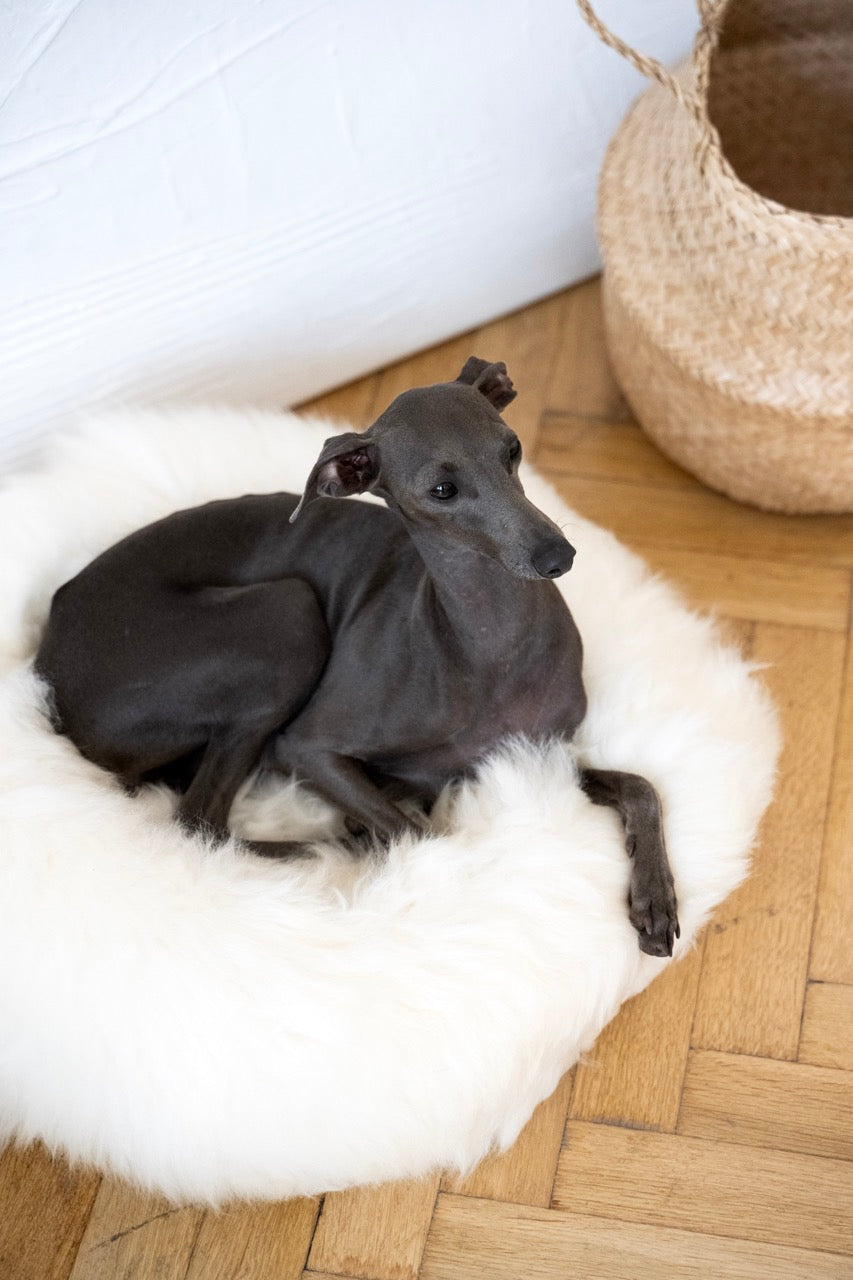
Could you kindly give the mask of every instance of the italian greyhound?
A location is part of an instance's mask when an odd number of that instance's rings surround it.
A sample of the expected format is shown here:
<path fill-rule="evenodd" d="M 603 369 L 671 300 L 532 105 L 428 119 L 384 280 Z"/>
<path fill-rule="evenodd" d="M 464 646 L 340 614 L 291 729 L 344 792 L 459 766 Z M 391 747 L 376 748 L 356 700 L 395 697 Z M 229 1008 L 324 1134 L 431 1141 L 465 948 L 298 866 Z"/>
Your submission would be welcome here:
<path fill-rule="evenodd" d="M 448 781 L 470 774 L 483 756 L 507 735 L 571 738 L 586 713 L 581 638 L 554 580 L 570 569 L 575 552 L 558 527 L 526 498 L 518 477 L 521 443 L 499 414 L 516 395 L 504 364 L 470 358 L 455 381 L 405 392 L 362 434 L 347 432 L 327 440 L 300 496 L 278 493 L 211 502 L 152 523 L 106 551 L 56 592 L 35 666 L 53 690 L 56 723 L 88 758 L 116 773 L 131 787 L 153 777 L 184 778 L 178 818 L 189 827 L 224 836 L 235 792 L 261 760 L 306 781 L 344 813 L 351 831 L 386 841 L 419 825 L 395 803 L 405 793 L 428 809 Z M 581 767 L 580 784 L 593 803 L 615 807 L 623 821 L 631 864 L 629 914 L 643 952 L 668 956 L 679 931 L 658 795 L 650 783 L 634 774 Z M 254 845 L 259 852 L 283 856 L 302 846 L 283 842 Z M 386 505 L 330 500 L 370 491 Z"/>

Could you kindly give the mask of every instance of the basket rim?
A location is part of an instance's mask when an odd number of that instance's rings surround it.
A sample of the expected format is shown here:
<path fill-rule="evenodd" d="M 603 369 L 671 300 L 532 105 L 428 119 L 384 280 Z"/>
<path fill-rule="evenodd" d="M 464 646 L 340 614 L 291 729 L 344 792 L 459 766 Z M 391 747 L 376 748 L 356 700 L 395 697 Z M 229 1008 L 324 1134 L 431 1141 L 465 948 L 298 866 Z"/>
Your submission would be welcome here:
<path fill-rule="evenodd" d="M 723 151 L 719 131 L 708 119 L 710 139 L 704 165 L 697 163 L 700 180 L 707 189 L 715 184 L 721 199 L 728 198 L 744 210 L 754 214 L 757 206 L 763 214 L 770 215 L 766 227 L 781 226 L 780 218 L 788 219 L 808 230 L 816 228 L 853 234 L 853 215 L 829 214 L 818 214 L 788 206 L 762 195 L 739 177 Z M 678 103 L 660 84 L 653 83 L 641 91 L 631 104 L 607 146 L 599 175 L 599 188 L 606 170 L 611 153 L 618 145 L 625 125 L 651 99 L 666 105 L 673 118 L 683 118 L 695 133 L 697 126 L 695 119 L 680 111 Z M 688 86 L 696 71 L 690 56 L 678 63 L 673 72 L 674 78 Z M 853 38 L 850 43 L 853 61 Z M 785 229 L 790 231 L 790 224 L 786 222 Z"/>
<path fill-rule="evenodd" d="M 806 224 L 847 230 L 853 228 L 853 216 L 814 213 L 788 206 L 763 195 L 739 176 L 726 156 L 719 131 L 707 112 L 707 98 L 705 104 L 707 128 L 707 147 L 704 157 L 704 167 L 700 161 L 701 178 L 708 181 L 708 169 L 713 168 L 721 187 L 753 210 L 757 207 L 774 218 L 784 215 Z M 689 61 L 679 65 L 678 71 L 687 66 L 692 70 Z M 853 39 L 850 43 L 851 60 L 853 60 Z M 638 103 L 636 99 L 629 109 L 630 113 Z M 639 97 L 658 87 L 653 85 Z M 692 127 L 696 128 L 696 121 L 691 121 Z"/>
<path fill-rule="evenodd" d="M 656 343 L 672 364 L 712 388 L 726 386 L 729 399 L 747 404 L 763 403 L 773 412 L 783 407 L 797 413 L 853 422 L 853 348 L 848 345 L 846 320 L 834 322 L 826 343 L 812 344 L 804 361 L 796 357 L 795 391 L 788 385 L 783 396 L 773 393 L 773 378 L 759 395 L 753 371 L 764 361 L 771 375 L 778 351 L 790 350 L 796 323 L 773 334 L 761 326 L 755 329 L 744 315 L 740 338 L 725 318 L 732 315 L 731 290 L 709 289 L 707 271 L 694 269 L 701 261 L 674 249 L 678 218 L 690 212 L 678 204 L 673 222 L 660 198 L 665 182 L 666 162 L 693 145 L 687 117 L 670 94 L 656 84 L 638 98 L 611 141 L 600 172 L 597 219 L 598 237 L 607 277 L 636 321 L 654 333 Z M 846 273 L 848 257 L 853 253 L 853 219 L 843 218 L 828 225 L 796 222 L 780 204 L 774 217 L 728 197 L 728 192 L 695 165 L 690 166 L 694 189 L 707 201 L 706 220 L 712 238 L 715 225 L 735 225 L 734 249 L 724 251 L 736 265 L 738 252 L 772 257 L 779 250 L 787 261 L 798 262 L 797 275 L 809 259 L 819 278 L 836 279 Z M 720 331 L 721 342 L 710 345 L 690 338 L 696 331 L 696 298 L 702 297 L 704 331 Z M 641 158 L 644 171 L 661 169 L 654 186 L 635 186 L 639 136 L 647 140 Z M 740 273 L 725 271 L 722 276 L 737 290 Z M 690 277 L 690 291 L 672 287 Z M 778 314 L 787 325 L 787 303 Z M 719 261 L 710 272 L 716 278 L 720 270 Z"/>
<path fill-rule="evenodd" d="M 797 209 L 763 195 L 738 175 L 725 153 L 720 133 L 709 114 L 709 95 L 713 58 L 718 49 L 723 26 L 736 0 L 696 0 L 700 22 L 691 53 L 671 71 L 656 59 L 645 56 L 619 38 L 598 17 L 591 0 L 575 0 L 583 18 L 604 43 L 633 65 L 642 74 L 657 82 L 637 96 L 623 119 L 622 125 L 643 99 L 658 86 L 670 96 L 670 102 L 690 120 L 695 148 L 693 159 L 703 182 L 708 185 L 710 175 L 722 194 L 753 214 L 759 211 L 770 216 L 771 223 L 782 216 L 806 228 L 847 229 L 853 227 L 853 216 Z M 849 39 L 850 50 L 853 61 L 853 39 Z M 607 150 L 622 130 L 621 124 Z"/>

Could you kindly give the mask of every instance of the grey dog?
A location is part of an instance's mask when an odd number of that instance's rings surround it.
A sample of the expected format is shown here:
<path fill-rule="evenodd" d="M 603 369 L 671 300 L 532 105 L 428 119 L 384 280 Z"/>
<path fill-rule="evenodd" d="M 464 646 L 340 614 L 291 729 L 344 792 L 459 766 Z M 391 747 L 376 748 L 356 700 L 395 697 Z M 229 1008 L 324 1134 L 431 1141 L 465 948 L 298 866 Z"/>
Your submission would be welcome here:
<path fill-rule="evenodd" d="M 235 792 L 260 761 L 303 779 L 343 811 L 352 831 L 387 840 L 416 824 L 396 803 L 405 793 L 428 810 L 447 781 L 470 774 L 484 755 L 507 735 L 571 739 L 586 712 L 581 639 L 554 580 L 570 568 L 575 553 L 558 527 L 526 498 L 517 473 L 522 447 L 499 413 L 516 396 L 504 365 L 470 358 L 455 381 L 402 393 L 364 434 L 346 433 L 327 440 L 300 496 L 277 493 L 212 502 L 162 519 L 115 544 L 55 593 L 36 666 L 52 687 L 58 724 L 84 755 L 133 784 L 163 776 L 183 790 L 178 817 L 189 826 L 224 834 Z M 623 819 L 632 867 L 628 910 L 644 952 L 669 955 L 679 928 L 659 798 L 653 786 L 635 774 L 582 767 L 580 783 L 593 802 L 614 807 Z M 329 501 L 367 491 L 380 495 L 386 505 Z M 256 846 L 272 856 L 294 852 L 292 842 Z"/>

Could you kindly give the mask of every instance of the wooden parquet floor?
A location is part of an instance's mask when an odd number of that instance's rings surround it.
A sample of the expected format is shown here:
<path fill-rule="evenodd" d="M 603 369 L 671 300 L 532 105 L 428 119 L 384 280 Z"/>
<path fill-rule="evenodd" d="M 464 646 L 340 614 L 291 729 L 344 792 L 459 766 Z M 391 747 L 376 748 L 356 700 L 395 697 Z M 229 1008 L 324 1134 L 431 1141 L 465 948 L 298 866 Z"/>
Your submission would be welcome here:
<path fill-rule="evenodd" d="M 659 1280 L 659 1276 L 823 1280 L 853 1277 L 853 666 L 850 643 L 853 517 L 788 518 L 758 513 L 708 491 L 657 452 L 638 429 L 607 370 L 597 281 L 591 281 L 332 393 L 309 405 L 363 425 L 397 393 L 412 385 L 452 378 L 470 353 L 505 360 L 521 394 L 507 413 L 532 458 L 576 509 L 611 529 L 677 583 L 696 605 L 716 611 L 726 632 L 759 664 L 783 713 L 786 739 L 777 797 L 765 823 L 751 878 L 720 908 L 696 950 L 629 1004 L 603 1033 L 589 1062 L 570 1072 L 534 1116 L 513 1150 L 486 1162 L 463 1182 L 439 1178 L 217 1213 L 181 1208 L 49 1158 L 39 1146 L 0 1157 L 0 1280 L 483 1280 Z"/>

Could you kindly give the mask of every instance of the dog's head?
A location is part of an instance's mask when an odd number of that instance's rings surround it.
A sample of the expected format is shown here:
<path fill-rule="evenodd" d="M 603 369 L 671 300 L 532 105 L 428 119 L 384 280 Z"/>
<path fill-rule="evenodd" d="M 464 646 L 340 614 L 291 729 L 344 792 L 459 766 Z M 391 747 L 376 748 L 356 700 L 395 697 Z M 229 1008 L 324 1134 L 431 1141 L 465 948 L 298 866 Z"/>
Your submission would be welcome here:
<path fill-rule="evenodd" d="M 348 432 L 327 440 L 311 472 L 292 521 L 317 497 L 341 497 L 370 491 L 378 494 L 405 521 L 414 538 L 424 528 L 467 546 L 501 563 L 508 571 L 525 578 L 556 578 L 569 569 L 575 552 L 554 523 L 526 499 L 518 474 L 522 451 L 517 435 L 504 421 L 500 413 L 517 395 L 504 365 L 470 357 L 455 381 L 406 391 L 396 398 L 364 434 Z"/>

